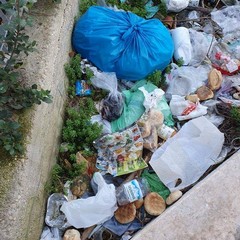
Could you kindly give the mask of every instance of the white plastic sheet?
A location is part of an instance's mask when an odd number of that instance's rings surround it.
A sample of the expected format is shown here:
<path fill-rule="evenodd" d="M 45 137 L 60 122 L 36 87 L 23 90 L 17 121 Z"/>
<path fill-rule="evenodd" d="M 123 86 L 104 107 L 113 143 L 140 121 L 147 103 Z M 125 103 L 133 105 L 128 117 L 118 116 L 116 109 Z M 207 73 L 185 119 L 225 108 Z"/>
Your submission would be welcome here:
<path fill-rule="evenodd" d="M 96 172 L 93 176 L 93 180 L 98 186 L 98 191 L 96 196 L 91 197 L 84 199 L 79 199 L 68 202 L 62 205 L 61 210 L 66 216 L 69 223 L 76 228 L 84 228 L 105 222 L 113 216 L 116 209 L 117 209 L 115 191 L 115 186 L 112 184 L 107 184 L 100 173 Z"/>
<path fill-rule="evenodd" d="M 150 164 L 161 180 L 172 192 L 176 190 L 182 189 L 192 184 L 198 180 L 210 166 L 214 164 L 222 149 L 224 140 L 224 134 L 219 131 L 213 124 L 204 117 L 200 117 L 186 123 L 174 137 L 170 138 L 159 148 L 153 153 Z M 181 185 L 176 186 L 177 179 L 181 179 Z"/>

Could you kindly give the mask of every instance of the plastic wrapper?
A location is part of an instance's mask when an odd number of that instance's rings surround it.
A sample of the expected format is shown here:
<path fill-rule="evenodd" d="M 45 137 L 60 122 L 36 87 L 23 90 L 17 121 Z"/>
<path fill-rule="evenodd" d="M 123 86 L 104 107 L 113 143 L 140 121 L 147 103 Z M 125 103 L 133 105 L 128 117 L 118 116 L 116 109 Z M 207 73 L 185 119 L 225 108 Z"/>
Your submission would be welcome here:
<path fill-rule="evenodd" d="M 120 117 L 122 113 L 123 109 L 123 98 L 121 93 L 117 89 L 118 85 L 116 75 L 115 73 L 108 73 L 95 71 L 94 74 L 95 75 L 91 80 L 92 84 L 97 87 L 103 89 L 104 89 L 110 92 L 108 96 L 104 99 L 102 100 L 101 105 L 101 114 L 103 118 L 109 120 L 107 121 L 112 121 Z"/>
<path fill-rule="evenodd" d="M 186 98 L 177 95 L 173 95 L 171 100 L 170 103 L 170 107 L 173 115 L 177 117 L 179 121 L 186 120 L 202 116 L 206 114 L 207 114 L 207 107 L 202 105 L 199 103 L 193 103 L 187 100 L 184 99 Z"/>
<path fill-rule="evenodd" d="M 154 152 L 150 161 L 150 164 L 160 179 L 170 190 L 172 192 L 176 190 L 182 189 L 192 184 L 198 180 L 210 166 L 214 164 L 222 149 L 224 140 L 224 134 L 219 131 L 215 126 L 204 117 L 199 117 L 186 123 L 174 137 L 170 138 L 159 148 Z M 177 183 L 180 179 L 180 183 L 178 186 Z"/>
<path fill-rule="evenodd" d="M 183 96 L 188 95 L 195 92 L 198 88 L 204 85 L 205 81 L 207 81 L 208 77 L 208 73 L 210 72 L 211 68 L 210 66 L 206 65 L 200 65 L 199 67 L 187 66 L 178 67 L 176 64 L 172 64 L 172 69 L 170 73 L 166 75 L 166 80 L 168 84 L 168 87 L 166 91 L 166 98 L 170 100 L 172 95 L 178 95 Z"/>
<path fill-rule="evenodd" d="M 135 126 L 129 128 L 124 131 L 106 135 L 95 141 L 94 144 L 95 147 L 98 151 L 97 166 L 100 170 L 105 171 L 109 173 L 114 176 L 118 176 L 129 173 L 133 172 L 146 167 L 147 165 L 142 158 L 143 140 L 139 129 L 137 125 L 133 125 Z"/>
<path fill-rule="evenodd" d="M 52 227 L 56 227 L 60 229 L 65 229 L 69 226 L 67 222 L 67 220 L 65 216 L 60 210 L 60 208 L 64 202 L 67 202 L 67 198 L 62 194 L 58 193 L 54 193 L 48 197 L 47 210 L 45 219 L 45 223 L 49 226 Z"/>
<path fill-rule="evenodd" d="M 61 209 L 65 214 L 67 218 L 69 223 L 76 228 L 84 228 L 88 227 L 105 222 L 113 216 L 117 208 L 115 192 L 115 188 L 113 184 L 107 184 L 104 180 L 102 176 L 99 172 L 93 174 L 93 179 L 98 186 L 98 191 L 96 195 L 85 199 L 79 199 L 68 202 L 66 202 L 62 205 Z"/>

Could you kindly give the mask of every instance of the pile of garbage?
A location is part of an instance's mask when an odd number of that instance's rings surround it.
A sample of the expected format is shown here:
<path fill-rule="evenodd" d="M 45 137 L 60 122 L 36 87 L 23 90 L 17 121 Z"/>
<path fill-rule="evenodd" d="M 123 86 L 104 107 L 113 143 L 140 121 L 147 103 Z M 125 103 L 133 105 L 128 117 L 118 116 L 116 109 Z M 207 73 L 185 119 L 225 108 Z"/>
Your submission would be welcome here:
<path fill-rule="evenodd" d="M 73 48 L 82 58 L 80 64 L 84 74 L 87 68 L 92 71 L 91 86 L 81 79 L 76 80 L 76 95 L 82 97 L 91 96 L 91 87 L 107 91 L 108 95 L 98 103 L 99 114 L 92 116 L 91 123 L 97 122 L 102 127 L 102 135 L 92 143 L 96 150 L 95 169 L 91 175 L 77 177 L 73 182 L 67 181 L 64 186 L 64 193 L 53 193 L 48 200 L 45 221 L 46 225 L 40 240 L 78 240 L 83 239 L 105 240 L 116 239 L 127 240 L 153 219 L 163 213 L 167 207 L 175 202 L 191 187 L 240 148 L 239 128 L 240 119 L 234 119 L 233 112 L 240 114 L 240 24 L 240 6 L 237 1 L 227 1 L 169 0 L 164 2 L 169 15 L 161 20 L 157 19 L 159 7 L 154 1 L 146 1 L 147 19 L 109 5 L 103 1 L 99 1 L 100 6 L 91 6 L 77 22 L 73 31 Z M 167 84 L 161 88 L 148 80 L 148 76 L 160 70 Z M 79 151 L 77 158 L 89 164 Z"/>

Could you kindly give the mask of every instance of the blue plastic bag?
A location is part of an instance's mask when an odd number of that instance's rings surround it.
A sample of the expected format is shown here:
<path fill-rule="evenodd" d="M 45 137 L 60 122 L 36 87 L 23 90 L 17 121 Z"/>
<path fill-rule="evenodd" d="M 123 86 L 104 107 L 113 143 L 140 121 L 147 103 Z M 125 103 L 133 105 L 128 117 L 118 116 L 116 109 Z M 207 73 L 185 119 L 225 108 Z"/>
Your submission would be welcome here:
<path fill-rule="evenodd" d="M 121 79 L 132 80 L 138 80 L 142 79 L 156 70 L 163 70 L 169 63 L 173 54 L 173 42 L 170 34 L 167 28 L 157 19 L 146 20 L 130 12 L 120 11 L 115 11 L 108 8 L 94 6 L 89 8 L 87 12 L 78 20 L 74 29 L 72 41 L 74 49 L 84 58 L 86 58 L 99 68 L 101 71 L 108 72 L 116 72 L 117 77 Z"/>

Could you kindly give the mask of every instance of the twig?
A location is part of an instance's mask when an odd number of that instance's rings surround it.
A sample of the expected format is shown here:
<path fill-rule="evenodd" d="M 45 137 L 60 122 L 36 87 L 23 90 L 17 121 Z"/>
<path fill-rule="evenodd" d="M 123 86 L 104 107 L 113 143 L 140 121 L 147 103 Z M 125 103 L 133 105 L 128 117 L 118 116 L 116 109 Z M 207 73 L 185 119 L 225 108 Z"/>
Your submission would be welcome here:
<path fill-rule="evenodd" d="M 191 19 L 187 19 L 177 20 L 177 22 L 188 22 L 197 21 L 201 21 L 203 19 L 209 19 L 212 17 L 198 17 L 200 18 Z M 162 20 L 162 22 L 172 22 L 172 20 Z"/>
<path fill-rule="evenodd" d="M 216 8 L 220 1 L 221 0 L 218 0 L 214 8 Z"/>

